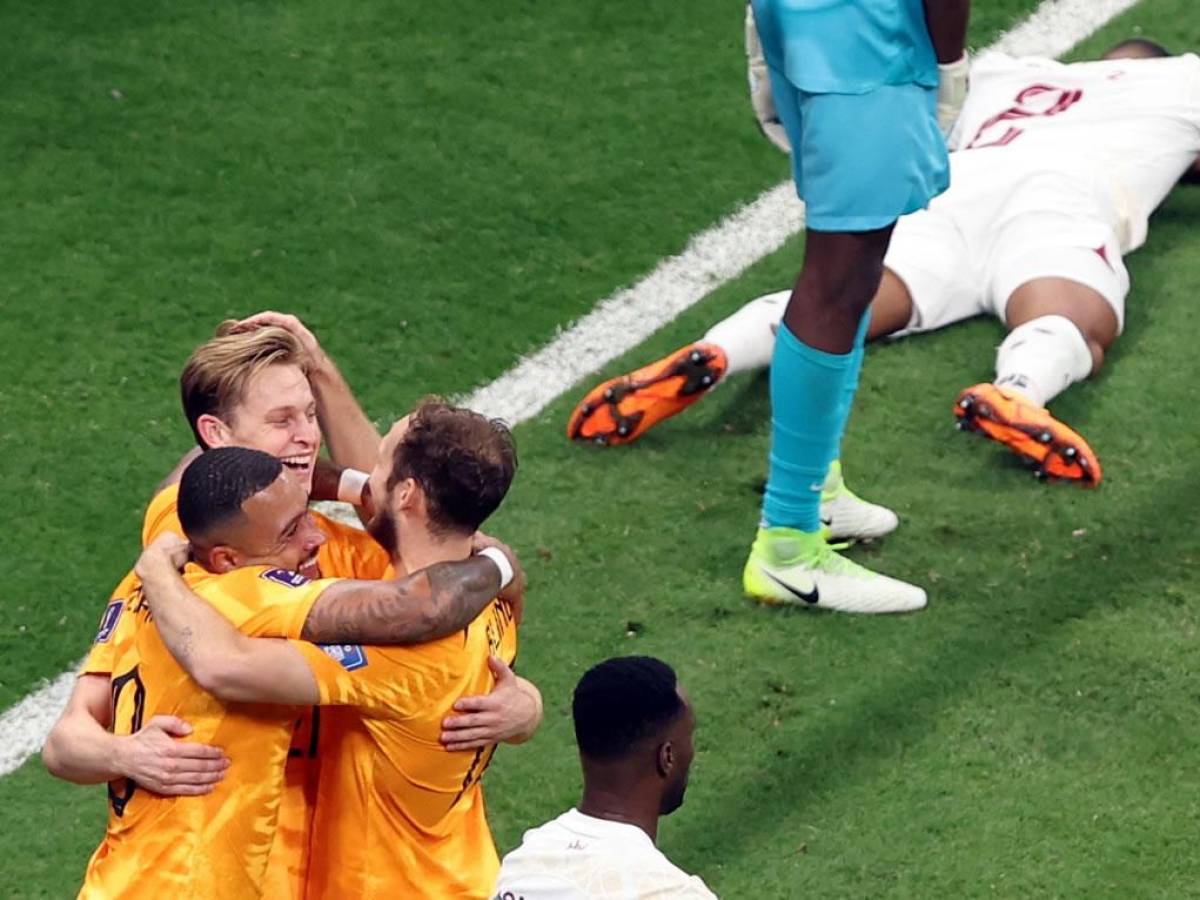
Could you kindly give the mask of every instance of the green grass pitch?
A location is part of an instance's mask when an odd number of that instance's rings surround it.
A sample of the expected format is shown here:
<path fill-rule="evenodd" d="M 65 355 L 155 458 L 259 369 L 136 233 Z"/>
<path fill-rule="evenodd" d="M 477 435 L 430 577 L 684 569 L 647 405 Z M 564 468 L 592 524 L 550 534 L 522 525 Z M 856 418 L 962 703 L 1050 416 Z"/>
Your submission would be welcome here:
<path fill-rule="evenodd" d="M 786 176 L 786 161 L 754 132 L 744 95 L 739 3 L 727 0 L 397 5 L 254 2 L 158 4 L 57 2 L 0 8 L 0 259 L 0 446 L 6 588 L 0 606 L 0 709 L 82 657 L 107 593 L 135 557 L 141 510 L 152 486 L 189 445 L 174 384 L 185 354 L 223 318 L 272 307 L 297 312 L 316 328 L 376 418 L 388 420 L 426 392 L 461 394 L 490 379 L 721 216 Z M 1134 285 L 1125 333 L 1100 378 L 1071 390 L 1054 408 L 1089 437 L 1104 462 L 1107 483 L 1097 492 L 1041 485 L 991 444 L 953 432 L 949 406 L 957 390 L 989 375 L 999 326 L 984 320 L 870 352 L 844 458 L 854 488 L 900 511 L 903 529 L 853 557 L 928 587 L 932 605 L 920 615 L 882 620 L 756 608 L 740 598 L 739 576 L 757 516 L 768 426 L 765 378 L 742 376 L 627 451 L 568 446 L 561 432 L 581 385 L 517 431 L 522 464 L 514 491 L 491 527 L 522 553 L 531 581 L 520 663 L 546 694 L 546 725 L 530 746 L 501 750 L 486 782 L 500 847 L 575 802 L 579 785 L 568 712 L 570 687 L 589 664 L 614 653 L 658 654 L 676 665 L 699 711 L 698 754 L 686 806 L 661 829 L 663 850 L 725 897 L 1177 897 L 1197 894 L 1200 864 L 1191 844 L 1200 822 L 1195 676 L 1200 510 L 1191 390 L 1198 311 L 1200 188 L 1183 188 L 1155 216 L 1148 245 L 1128 260 Z M 35 758 L 0 782 L 0 896 L 70 897 L 103 827 L 103 792 L 52 781 Z M 788 285 L 801 257 L 795 240 L 607 368 L 610 375 L 685 343 L 751 296 Z M 1186 0 L 1145 0 L 1075 52 L 1084 56 L 1136 31 L 1178 48 L 1200 46 L 1200 21 Z M 972 39 L 981 46 L 1035 5 L 1034 0 L 977 2 Z"/>

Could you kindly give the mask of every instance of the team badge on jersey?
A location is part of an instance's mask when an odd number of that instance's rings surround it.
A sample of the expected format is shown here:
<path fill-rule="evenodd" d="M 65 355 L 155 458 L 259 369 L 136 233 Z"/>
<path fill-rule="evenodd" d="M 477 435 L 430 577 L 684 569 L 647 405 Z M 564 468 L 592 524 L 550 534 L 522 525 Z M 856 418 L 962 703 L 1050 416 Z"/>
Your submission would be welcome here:
<path fill-rule="evenodd" d="M 111 601 L 107 606 L 103 614 L 94 643 L 104 643 L 108 641 L 114 632 L 126 602 L 122 599 Z"/>
<path fill-rule="evenodd" d="M 367 666 L 367 659 L 363 645 L 337 644 L 321 644 L 319 648 L 348 671 L 354 671 Z"/>
<path fill-rule="evenodd" d="M 280 568 L 265 570 L 259 577 L 285 586 L 294 588 L 302 586 L 309 582 L 308 578 L 296 572 Z"/>

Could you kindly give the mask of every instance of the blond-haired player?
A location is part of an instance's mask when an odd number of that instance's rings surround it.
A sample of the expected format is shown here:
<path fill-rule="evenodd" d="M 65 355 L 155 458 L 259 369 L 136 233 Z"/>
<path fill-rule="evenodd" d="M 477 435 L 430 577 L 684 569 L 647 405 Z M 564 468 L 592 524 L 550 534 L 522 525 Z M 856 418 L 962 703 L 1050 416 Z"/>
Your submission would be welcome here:
<path fill-rule="evenodd" d="M 210 447 L 241 446 L 257 449 L 279 459 L 309 493 L 315 486 L 317 498 L 352 498 L 361 491 L 362 480 L 343 479 L 338 464 L 369 471 L 378 451 L 379 435 L 355 400 L 347 383 L 311 332 L 294 317 L 268 311 L 239 322 L 223 324 L 215 337 L 195 348 L 179 378 L 183 411 L 198 444 L 161 485 L 146 511 L 142 533 L 143 545 L 165 532 L 183 534 L 177 513 L 178 480 L 186 463 Z M 171 715 L 151 718 L 131 733 L 112 734 L 111 682 L 122 642 L 115 626 L 131 590 L 126 578 L 106 606 L 101 627 L 65 709 L 43 748 L 43 759 L 52 774 L 81 784 L 128 779 L 161 794 L 196 794 L 210 791 L 230 764 L 219 748 L 179 739 L 191 734 L 191 724 Z M 311 713 L 298 714 L 287 776 L 291 788 L 282 812 L 276 863 L 270 868 L 277 895 L 297 895 L 303 886 L 308 819 L 316 789 L 315 749 L 318 739 Z M 314 512 L 314 519 L 324 539 L 313 557 L 299 561 L 300 572 L 307 577 L 382 578 L 388 569 L 388 555 L 365 533 Z M 333 466 L 318 461 L 323 425 L 328 432 Z"/>
<path fill-rule="evenodd" d="M 81 898 L 182 896 L 192 898 L 280 896 L 278 885 L 270 880 L 278 827 L 291 793 L 285 775 L 296 708 L 219 702 L 198 687 L 163 647 L 139 586 L 134 586 L 116 626 L 121 645 L 112 682 L 115 730 L 128 734 L 147 715 L 170 714 L 190 722 L 199 738 L 220 744 L 235 762 L 225 780 L 201 797 L 163 797 L 127 780 L 110 785 L 107 834 L 90 861 Z M 307 493 L 277 459 L 258 451 L 228 446 L 204 453 L 185 470 L 180 490 L 180 517 L 196 548 L 196 562 L 187 567 L 186 579 L 222 617 L 249 634 L 278 635 L 333 642 L 366 640 L 381 643 L 405 643 L 453 635 L 468 625 L 503 586 L 500 564 L 479 556 L 457 564 L 428 567 L 414 577 L 380 581 L 310 580 L 296 571 L 326 540 L 307 509 Z M 523 729 L 536 728 L 536 692 L 527 702 Z"/>
<path fill-rule="evenodd" d="M 437 744 L 442 721 L 459 695 L 486 691 L 492 680 L 489 659 L 511 663 L 516 654 L 516 618 L 510 604 L 499 599 L 458 635 L 407 649 L 352 645 L 326 649 L 307 643 L 272 641 L 242 635 L 191 593 L 169 564 L 146 572 L 146 593 L 161 638 L 191 676 L 225 702 L 320 703 L 355 707 L 340 712 L 352 718 L 322 742 L 322 776 L 314 823 L 308 897 L 487 897 L 500 865 L 485 816 L 480 779 L 496 747 L 489 741 L 472 752 L 447 753 Z M 384 441 L 379 462 L 371 476 L 371 491 L 379 506 L 368 527 L 391 550 L 395 569 L 464 559 L 470 554 L 472 534 L 503 500 L 515 471 L 516 454 L 507 428 L 472 412 L 428 400 L 394 426 Z"/>

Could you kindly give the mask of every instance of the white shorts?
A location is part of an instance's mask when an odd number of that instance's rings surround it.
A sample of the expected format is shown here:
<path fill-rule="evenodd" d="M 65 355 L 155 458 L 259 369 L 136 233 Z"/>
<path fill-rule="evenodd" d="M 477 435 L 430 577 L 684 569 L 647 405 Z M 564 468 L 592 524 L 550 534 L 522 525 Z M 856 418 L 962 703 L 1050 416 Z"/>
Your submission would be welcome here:
<path fill-rule="evenodd" d="M 926 209 L 904 217 L 897 223 L 884 264 L 906 284 L 913 301 L 913 315 L 908 326 L 895 336 L 935 330 L 977 315 L 992 314 L 1004 322 L 1007 302 L 1016 288 L 1036 278 L 1055 277 L 1076 281 L 1098 292 L 1112 307 L 1122 329 L 1129 278 L 1121 257 L 1111 198 L 1103 183 L 1083 175 L 1068 174 L 1063 167 L 1005 166 L 1005 147 L 952 153 L 951 188 Z"/>

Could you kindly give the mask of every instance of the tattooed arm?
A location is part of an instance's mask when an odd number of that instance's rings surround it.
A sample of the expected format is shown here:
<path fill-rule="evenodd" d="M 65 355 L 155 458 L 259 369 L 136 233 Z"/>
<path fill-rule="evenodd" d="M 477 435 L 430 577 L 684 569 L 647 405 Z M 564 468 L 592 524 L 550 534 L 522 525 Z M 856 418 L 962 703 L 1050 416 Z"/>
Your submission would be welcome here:
<path fill-rule="evenodd" d="M 500 591 L 500 576 L 496 564 L 486 557 L 474 556 L 462 561 L 436 564 L 404 578 L 391 581 L 339 581 L 324 591 L 314 604 L 305 622 L 301 638 L 319 643 L 409 644 L 430 641 L 455 633 L 472 622 Z"/>
<path fill-rule="evenodd" d="M 144 550 L 135 567 L 160 636 L 170 653 L 202 689 L 225 701 L 270 702 L 294 705 L 311 705 L 318 700 L 319 694 L 316 682 L 303 655 L 285 640 L 249 637 L 241 633 L 223 616 L 190 589 L 179 574 L 178 568 L 187 559 L 188 545 L 175 535 L 165 533 Z"/>
<path fill-rule="evenodd" d="M 302 654 L 283 640 L 247 637 L 188 587 L 176 569 L 186 558 L 186 544 L 173 535 L 165 535 L 145 549 L 136 569 L 160 634 L 169 651 L 203 689 L 226 701 L 310 704 L 318 701 L 317 685 Z M 497 594 L 501 582 L 497 565 L 486 557 L 472 557 L 464 561 L 438 564 L 396 581 L 339 581 L 329 586 L 315 602 L 303 626 L 302 638 L 321 643 L 401 644 L 428 641 L 454 633 L 468 625 Z M 521 578 L 514 578 L 509 587 L 520 591 Z"/>

